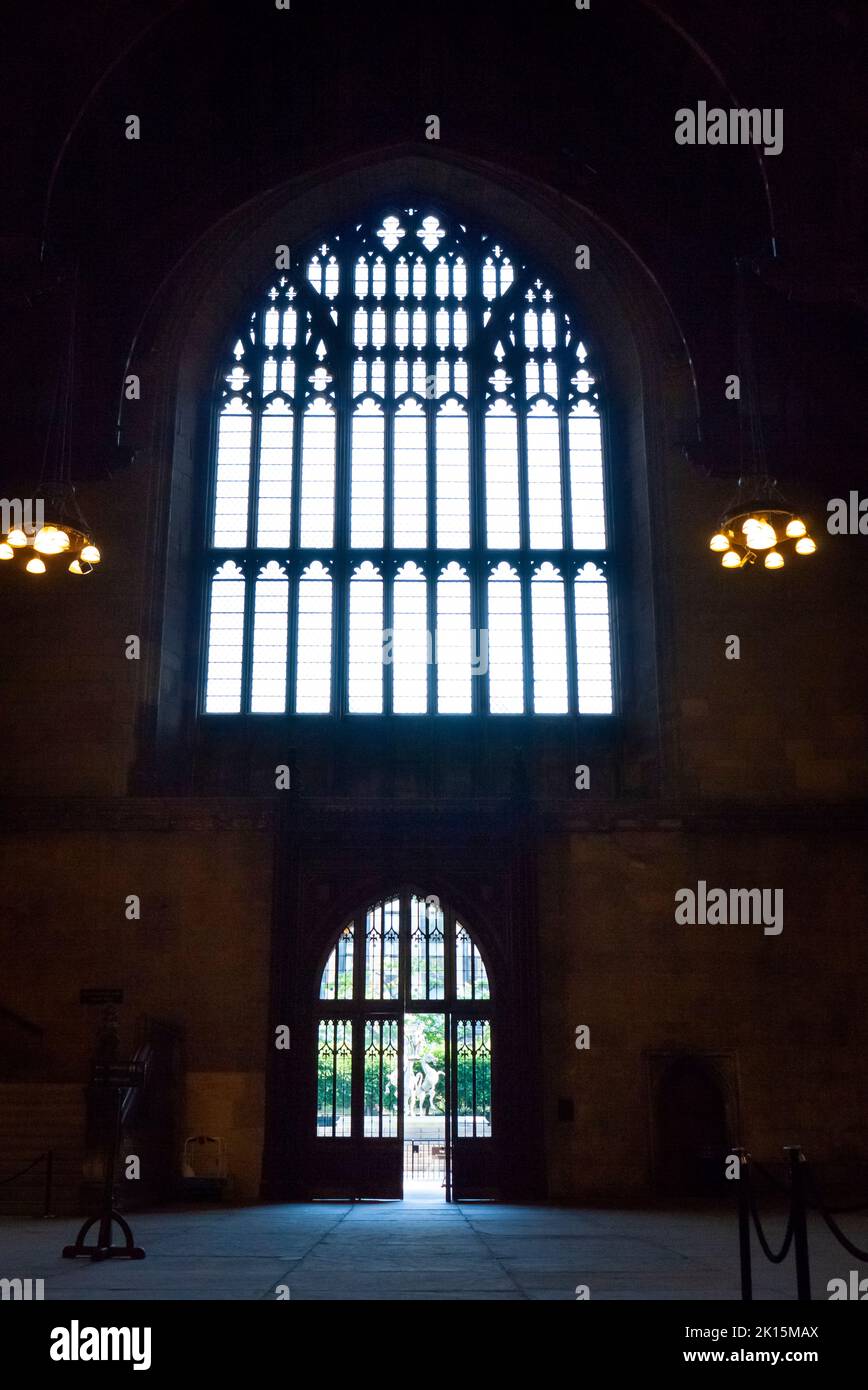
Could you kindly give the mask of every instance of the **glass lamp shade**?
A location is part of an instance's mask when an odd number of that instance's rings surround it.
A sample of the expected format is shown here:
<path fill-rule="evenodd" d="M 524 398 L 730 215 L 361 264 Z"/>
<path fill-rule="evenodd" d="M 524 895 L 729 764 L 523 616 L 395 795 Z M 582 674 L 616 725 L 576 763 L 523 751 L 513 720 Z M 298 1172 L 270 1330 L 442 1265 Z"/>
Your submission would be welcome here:
<path fill-rule="evenodd" d="M 7 534 L 6 543 L 14 548 L 22 547 L 27 545 L 27 537 L 24 531 L 20 528 L 14 528 Z"/>
<path fill-rule="evenodd" d="M 766 568 L 773 569 L 778 569 L 783 567 L 785 562 L 782 555 L 778 552 L 774 550 L 770 550 L 766 556 L 764 562 Z"/>
<path fill-rule="evenodd" d="M 13 547 L 6 542 L 0 543 L 0 559 L 5 560 L 13 558 L 15 553 Z"/>
<path fill-rule="evenodd" d="M 27 572 L 35 574 L 42 574 L 46 572 L 46 567 L 44 562 L 39 556 L 35 556 L 29 560 L 25 568 Z"/>
<path fill-rule="evenodd" d="M 803 555 L 813 554 L 816 550 L 816 545 L 812 538 L 806 535 L 797 540 L 795 547 L 797 553 Z"/>
<path fill-rule="evenodd" d="M 741 528 L 750 547 L 755 550 L 769 549 L 776 544 L 777 536 L 774 527 L 764 520 L 756 517 L 748 517 Z"/>
<path fill-rule="evenodd" d="M 33 539 L 33 548 L 40 553 L 50 555 L 58 554 L 69 547 L 70 539 L 66 531 L 52 524 L 47 524 L 39 529 Z"/>
<path fill-rule="evenodd" d="M 730 542 L 727 536 L 722 532 L 718 532 L 710 538 L 709 547 L 713 552 L 722 552 L 730 549 Z"/>
<path fill-rule="evenodd" d="M 726 568 L 741 568 L 741 562 L 736 551 L 728 550 L 722 557 L 722 565 Z"/>
<path fill-rule="evenodd" d="M 805 536 L 807 528 L 804 522 L 798 518 L 793 518 L 788 524 L 786 528 L 786 536 L 791 539 L 796 539 Z"/>
<path fill-rule="evenodd" d="M 88 544 L 83 547 L 80 553 L 81 560 L 85 561 L 92 565 L 98 563 L 101 559 L 101 554 L 98 548 L 92 544 Z"/>

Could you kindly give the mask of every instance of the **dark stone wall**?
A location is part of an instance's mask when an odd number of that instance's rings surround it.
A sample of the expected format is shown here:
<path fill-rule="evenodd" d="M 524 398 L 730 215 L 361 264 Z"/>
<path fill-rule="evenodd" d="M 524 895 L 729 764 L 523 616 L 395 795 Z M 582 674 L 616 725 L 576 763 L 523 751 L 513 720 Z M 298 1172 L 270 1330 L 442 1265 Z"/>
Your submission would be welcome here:
<path fill-rule="evenodd" d="M 846 5 L 594 4 L 587 14 L 553 0 L 522 15 L 491 7 L 293 4 L 288 14 L 264 6 L 124 4 L 56 6 L 39 36 L 39 82 L 34 84 L 33 34 L 23 32 L 2 234 L 4 495 L 29 496 L 38 476 L 76 266 L 79 291 L 72 465 L 105 562 L 86 582 L 41 582 L 0 571 L 5 658 L 0 666 L 4 966 L 0 1003 L 44 1027 L 44 1074 L 63 1080 L 84 1074 L 92 1024 L 76 1001 L 82 984 L 121 984 L 134 1013 L 162 1014 L 184 1027 L 188 1131 L 210 1127 L 227 1136 L 246 1197 L 274 1178 L 305 1083 L 276 1074 L 266 1041 L 273 1012 L 316 988 L 302 973 L 309 943 L 340 925 L 326 865 L 338 865 L 347 902 L 404 878 L 415 848 L 443 856 L 469 902 L 507 892 L 471 831 L 484 811 L 494 841 L 527 850 L 518 911 L 526 956 L 511 959 L 502 986 L 523 1017 L 501 1022 L 513 1053 L 530 1048 L 523 1084 L 543 1119 L 522 1160 L 533 1184 L 561 1196 L 638 1192 L 654 1178 L 653 1089 L 660 1057 L 692 1049 L 719 1059 L 732 1123 L 761 1157 L 796 1138 L 828 1160 L 866 1152 L 863 1027 L 855 983 L 864 974 L 862 841 L 868 772 L 865 538 L 825 535 L 826 501 L 859 486 L 864 449 L 865 140 L 856 123 L 861 13 Z M 493 223 L 568 284 L 605 363 L 611 395 L 623 712 L 611 725 L 366 728 L 328 721 L 204 727 L 196 718 L 203 485 L 208 456 L 208 402 L 218 343 L 266 276 L 276 242 L 297 243 L 346 213 L 416 189 Z M 777 575 L 723 573 L 705 546 L 739 468 L 737 421 L 722 384 L 733 365 L 734 259 L 754 259 L 749 292 L 770 465 L 818 535 L 818 555 Z M 784 154 L 761 165 L 750 150 L 676 147 L 673 111 L 703 98 L 726 106 L 715 68 L 744 104 L 785 107 Z M 676 928 L 672 895 L 701 878 L 726 886 L 783 887 L 787 919 L 780 939 L 748 927 Z M 126 371 L 141 374 L 143 399 L 117 411 Z M 273 790 L 273 766 L 293 763 L 287 804 Z M 592 765 L 591 792 L 574 791 L 575 763 Z M 142 922 L 124 920 L 126 894 L 142 894 Z M 573 269 L 572 247 L 591 244 L 592 270 Z M 122 139 L 128 112 L 142 116 L 142 141 Z M 571 1044 L 578 1023 L 593 1030 L 588 1054 Z M 142 661 L 124 659 L 126 635 L 142 637 Z M 427 114 L 441 116 L 441 141 L 424 141 Z M 574 1100 L 575 1122 L 556 1121 L 558 1099 Z M 741 637 L 741 661 L 724 659 L 729 634 Z M 375 844 L 378 888 L 372 891 L 366 836 Z"/>

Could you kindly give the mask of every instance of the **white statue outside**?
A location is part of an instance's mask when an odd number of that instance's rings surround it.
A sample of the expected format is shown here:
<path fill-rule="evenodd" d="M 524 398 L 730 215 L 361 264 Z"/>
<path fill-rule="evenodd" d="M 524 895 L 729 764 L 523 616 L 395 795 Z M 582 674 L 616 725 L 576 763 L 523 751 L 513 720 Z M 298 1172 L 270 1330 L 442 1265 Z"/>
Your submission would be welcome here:
<path fill-rule="evenodd" d="M 420 1117 L 425 1113 L 426 1102 L 428 1116 L 435 1114 L 435 1098 L 439 1082 L 444 1073 L 438 1068 L 425 1040 L 424 1027 L 420 1019 L 412 1019 L 406 1023 L 404 1043 L 404 1091 L 405 1115 L 411 1118 Z M 397 1087 L 397 1067 L 389 1076 L 390 1085 Z"/>

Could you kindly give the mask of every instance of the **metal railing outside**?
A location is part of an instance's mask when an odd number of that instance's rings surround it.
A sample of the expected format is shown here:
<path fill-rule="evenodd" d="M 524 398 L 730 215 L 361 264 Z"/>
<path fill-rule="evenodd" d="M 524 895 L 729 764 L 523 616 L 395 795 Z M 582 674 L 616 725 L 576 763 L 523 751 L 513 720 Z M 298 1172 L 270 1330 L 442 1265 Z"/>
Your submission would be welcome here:
<path fill-rule="evenodd" d="M 404 1179 L 433 1181 L 445 1177 L 445 1144 L 443 1140 L 404 1140 Z"/>

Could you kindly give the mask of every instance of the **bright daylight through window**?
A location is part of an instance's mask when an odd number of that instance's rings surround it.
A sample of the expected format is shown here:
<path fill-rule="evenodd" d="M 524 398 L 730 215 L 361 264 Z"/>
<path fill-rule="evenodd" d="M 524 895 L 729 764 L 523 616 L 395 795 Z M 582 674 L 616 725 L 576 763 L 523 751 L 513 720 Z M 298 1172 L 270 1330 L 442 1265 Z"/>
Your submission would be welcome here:
<path fill-rule="evenodd" d="M 204 709 L 207 714 L 520 715 L 610 714 L 613 708 L 609 554 L 599 377 L 575 320 L 542 279 L 493 238 L 424 208 L 389 211 L 373 224 L 352 224 L 305 254 L 297 269 L 278 275 L 228 351 L 216 412 L 207 583 L 207 647 Z"/>

